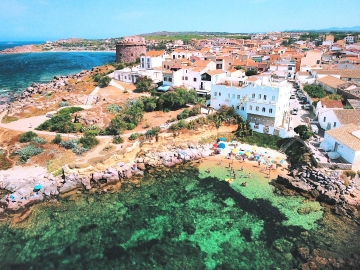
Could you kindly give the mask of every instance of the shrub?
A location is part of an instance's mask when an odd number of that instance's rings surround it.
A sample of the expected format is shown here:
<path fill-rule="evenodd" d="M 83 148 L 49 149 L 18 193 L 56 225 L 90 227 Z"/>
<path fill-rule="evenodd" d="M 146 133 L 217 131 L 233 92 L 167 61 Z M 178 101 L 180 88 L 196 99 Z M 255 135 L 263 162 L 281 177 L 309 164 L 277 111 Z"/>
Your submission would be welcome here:
<path fill-rule="evenodd" d="M 108 76 L 103 76 L 99 79 L 98 83 L 99 81 L 99 87 L 102 87 L 100 88 L 108 86 L 111 80 L 112 79 Z"/>
<path fill-rule="evenodd" d="M 134 133 L 129 136 L 129 140 L 134 140 L 138 139 L 141 134 L 139 133 Z"/>
<path fill-rule="evenodd" d="M 107 111 L 113 114 L 120 113 L 122 111 L 122 107 L 120 105 L 116 104 L 110 104 L 108 105 L 107 106 Z"/>
<path fill-rule="evenodd" d="M 300 139 L 307 140 L 312 136 L 313 136 L 313 134 L 306 125 L 300 125 L 296 127 L 295 126 L 294 131 L 302 138 Z"/>
<path fill-rule="evenodd" d="M 34 145 L 31 144 L 26 146 L 25 147 L 20 149 L 15 152 L 16 153 L 14 154 L 19 156 L 19 161 L 22 163 L 26 162 L 30 157 L 35 156 L 43 152 L 44 151 L 40 148 L 34 146 Z"/>
<path fill-rule="evenodd" d="M 111 141 L 115 144 L 119 144 L 123 143 L 123 138 L 122 140 L 121 136 L 118 135 L 113 137 L 113 141 Z"/>
<path fill-rule="evenodd" d="M 31 139 L 31 142 L 38 144 L 46 144 L 47 142 L 48 141 L 43 138 L 39 137 L 35 137 Z"/>
<path fill-rule="evenodd" d="M 82 147 L 89 149 L 90 149 L 99 144 L 99 141 L 94 134 L 86 133 L 85 134 L 83 137 L 81 137 L 79 141 L 82 145 Z"/>
<path fill-rule="evenodd" d="M 76 139 L 72 139 L 67 141 L 62 141 L 60 144 L 60 146 L 65 148 L 66 149 L 73 149 L 78 147 L 78 145 L 79 141 Z"/>
<path fill-rule="evenodd" d="M 133 123 L 127 123 L 126 126 L 127 130 L 132 130 L 136 128 L 136 125 Z"/>
<path fill-rule="evenodd" d="M 26 132 L 20 135 L 19 141 L 22 143 L 27 142 L 29 142 L 34 138 L 39 136 L 35 133 L 31 131 L 27 131 L 29 132 Z"/>
<path fill-rule="evenodd" d="M 64 108 L 60 110 L 59 109 L 59 114 L 71 114 L 76 112 L 81 111 L 84 109 L 80 107 L 67 107 L 69 108 Z"/>
<path fill-rule="evenodd" d="M 60 134 L 56 134 L 56 135 L 52 141 L 50 142 L 53 144 L 60 144 L 62 142 L 62 138 Z"/>
<path fill-rule="evenodd" d="M 58 106 L 61 107 L 66 107 L 71 105 L 70 102 L 64 101 L 62 101 L 58 103 Z"/>
<path fill-rule="evenodd" d="M 80 155 L 88 151 L 89 149 L 83 147 L 79 147 L 79 146 L 71 150 L 77 155 Z"/>

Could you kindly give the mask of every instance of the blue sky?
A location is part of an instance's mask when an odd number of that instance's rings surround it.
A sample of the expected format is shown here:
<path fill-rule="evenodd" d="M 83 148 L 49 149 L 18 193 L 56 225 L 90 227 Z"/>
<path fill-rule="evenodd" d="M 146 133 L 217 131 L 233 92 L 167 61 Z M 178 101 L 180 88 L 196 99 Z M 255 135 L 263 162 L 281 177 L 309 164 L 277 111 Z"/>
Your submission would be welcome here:
<path fill-rule="evenodd" d="M 350 27 L 360 25 L 360 0 L 292 0 L 168 0 L 30 0 L 0 0 L 0 40 L 6 41 L 35 40 L 53 40 L 72 37 L 87 38 L 100 38 L 115 37 L 160 31 L 219 31 L 240 33 L 245 32 L 255 32 L 278 31 L 290 29 L 319 29 L 333 27 Z"/>

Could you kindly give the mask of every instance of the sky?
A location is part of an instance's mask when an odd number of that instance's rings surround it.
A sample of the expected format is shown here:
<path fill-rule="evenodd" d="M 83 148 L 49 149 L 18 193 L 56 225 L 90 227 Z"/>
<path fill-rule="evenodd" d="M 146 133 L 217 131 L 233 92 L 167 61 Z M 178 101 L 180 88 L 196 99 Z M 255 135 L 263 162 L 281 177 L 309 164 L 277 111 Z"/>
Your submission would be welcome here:
<path fill-rule="evenodd" d="M 360 0 L 295 0 L 291 1 L 287 0 L 0 0 L 0 41 L 55 40 L 72 37 L 93 39 L 102 38 L 114 38 L 131 35 L 161 31 L 204 31 L 215 32 L 248 33 L 291 30 L 296 29 L 321 29 L 333 27 L 347 27 L 360 26 Z"/>

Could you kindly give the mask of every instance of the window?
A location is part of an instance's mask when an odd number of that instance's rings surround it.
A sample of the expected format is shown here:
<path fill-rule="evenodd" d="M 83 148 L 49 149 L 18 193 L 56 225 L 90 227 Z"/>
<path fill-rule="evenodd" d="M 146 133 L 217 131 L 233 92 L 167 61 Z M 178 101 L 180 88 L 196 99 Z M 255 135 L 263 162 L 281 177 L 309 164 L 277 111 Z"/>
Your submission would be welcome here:
<path fill-rule="evenodd" d="M 185 70 L 186 74 L 188 71 L 189 70 Z"/>
<path fill-rule="evenodd" d="M 255 94 L 253 92 L 252 97 L 253 98 L 255 98 Z"/>
<path fill-rule="evenodd" d="M 229 100 L 231 96 L 229 93 L 228 96 Z"/>
<path fill-rule="evenodd" d="M 269 109 L 269 113 L 272 113 L 272 109 Z"/>
<path fill-rule="evenodd" d="M 249 108 L 249 110 L 252 110 L 252 105 L 250 105 Z"/>
<path fill-rule="evenodd" d="M 318 60 L 317 59 L 316 64 L 320 64 L 320 60 Z"/>
<path fill-rule="evenodd" d="M 166 65 L 164 65 L 164 68 L 166 68 Z"/>
<path fill-rule="evenodd" d="M 182 76 L 182 80 L 184 80 L 184 76 Z"/>
<path fill-rule="evenodd" d="M 123 77 L 126 79 L 127 79 L 127 76 Z"/>
<path fill-rule="evenodd" d="M 259 94 L 258 97 L 258 99 L 261 99 L 261 94 Z"/>
<path fill-rule="evenodd" d="M 217 96 L 217 92 L 214 92 L 214 96 Z"/>
<path fill-rule="evenodd" d="M 242 105 L 241 110 L 244 111 L 244 106 L 243 107 Z"/>
<path fill-rule="evenodd" d="M 257 105 L 255 110 L 258 111 L 259 111 L 259 107 Z"/>
<path fill-rule="evenodd" d="M 197 80 L 197 78 L 193 78 L 193 81 L 196 82 Z"/>
<path fill-rule="evenodd" d="M 323 122 L 326 122 L 326 117 L 324 117 L 323 120 Z"/>
<path fill-rule="evenodd" d="M 275 101 L 275 96 L 272 96 L 272 101 Z"/>
<path fill-rule="evenodd" d="M 147 68 L 150 69 L 150 64 L 147 64 Z"/>
<path fill-rule="evenodd" d="M 237 99 L 240 99 L 242 97 L 239 95 L 237 95 Z"/>
<path fill-rule="evenodd" d="M 189 77 L 185 76 L 185 80 L 188 80 L 188 78 Z"/>
<path fill-rule="evenodd" d="M 150 60 L 151 59 L 147 58 L 147 62 L 150 62 Z"/>
<path fill-rule="evenodd" d="M 265 101 L 267 99 L 267 95 L 264 95 L 263 98 Z"/>
<path fill-rule="evenodd" d="M 262 109 L 262 112 L 265 112 L 266 110 L 264 106 Z"/>
<path fill-rule="evenodd" d="M 168 79 L 169 82 L 172 82 L 172 78 L 170 76 Z"/>
<path fill-rule="evenodd" d="M 334 122 L 333 126 L 335 129 L 336 125 L 336 122 Z"/>
<path fill-rule="evenodd" d="M 219 96 L 221 96 L 221 92 L 219 92 Z"/>
<path fill-rule="evenodd" d="M 164 81 L 167 81 L 167 77 L 164 77 Z"/>
<path fill-rule="evenodd" d="M 236 108 L 238 111 L 240 107 L 238 106 L 236 106 Z"/>
<path fill-rule="evenodd" d="M 235 99 L 235 94 L 232 94 L 232 99 Z"/>

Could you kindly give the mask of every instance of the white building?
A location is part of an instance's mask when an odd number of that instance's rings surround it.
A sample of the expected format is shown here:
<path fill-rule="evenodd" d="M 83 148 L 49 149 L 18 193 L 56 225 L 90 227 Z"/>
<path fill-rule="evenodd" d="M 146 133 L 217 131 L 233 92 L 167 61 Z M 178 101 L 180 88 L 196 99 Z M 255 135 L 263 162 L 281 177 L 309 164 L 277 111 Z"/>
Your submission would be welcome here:
<path fill-rule="evenodd" d="M 142 69 L 152 69 L 156 67 L 160 67 L 162 66 L 162 62 L 165 61 L 166 58 L 169 57 L 167 53 L 163 50 L 161 51 L 150 51 L 145 54 L 147 55 L 144 55 L 140 56 L 140 65 Z"/>
<path fill-rule="evenodd" d="M 318 114 L 318 120 L 320 125 L 324 130 L 328 130 L 349 124 L 355 124 L 359 126 L 360 126 L 360 110 L 342 109 L 323 109 L 323 111 Z"/>
<path fill-rule="evenodd" d="M 242 116 L 245 121 L 249 122 L 252 129 L 257 132 L 277 135 L 281 137 L 290 137 L 292 133 L 289 130 L 291 119 L 289 109 L 291 90 L 291 85 L 285 81 L 280 83 L 274 83 L 269 81 L 267 77 L 259 79 L 255 77 L 251 77 L 246 79 L 238 79 L 227 78 L 218 80 L 217 84 L 212 85 L 211 94 L 211 107 L 217 109 L 222 105 L 233 106 L 238 113 Z"/>
<path fill-rule="evenodd" d="M 135 67 L 131 68 L 125 68 L 121 70 L 115 70 L 114 72 L 113 79 L 121 81 L 127 83 L 136 83 L 138 77 L 140 76 L 144 77 L 145 76 L 151 79 L 156 83 L 162 81 L 163 81 L 163 75 L 161 71 L 157 70 L 153 70 L 139 69 Z"/>
<path fill-rule="evenodd" d="M 336 152 L 344 159 L 348 162 L 354 165 L 358 168 L 360 161 L 360 126 L 353 124 L 348 124 L 325 132 L 324 142 L 330 146 L 328 149 L 331 149 L 332 152 Z"/>
<path fill-rule="evenodd" d="M 350 35 L 347 35 L 344 39 L 344 40 L 347 44 L 351 44 L 354 43 L 354 36 Z"/>

